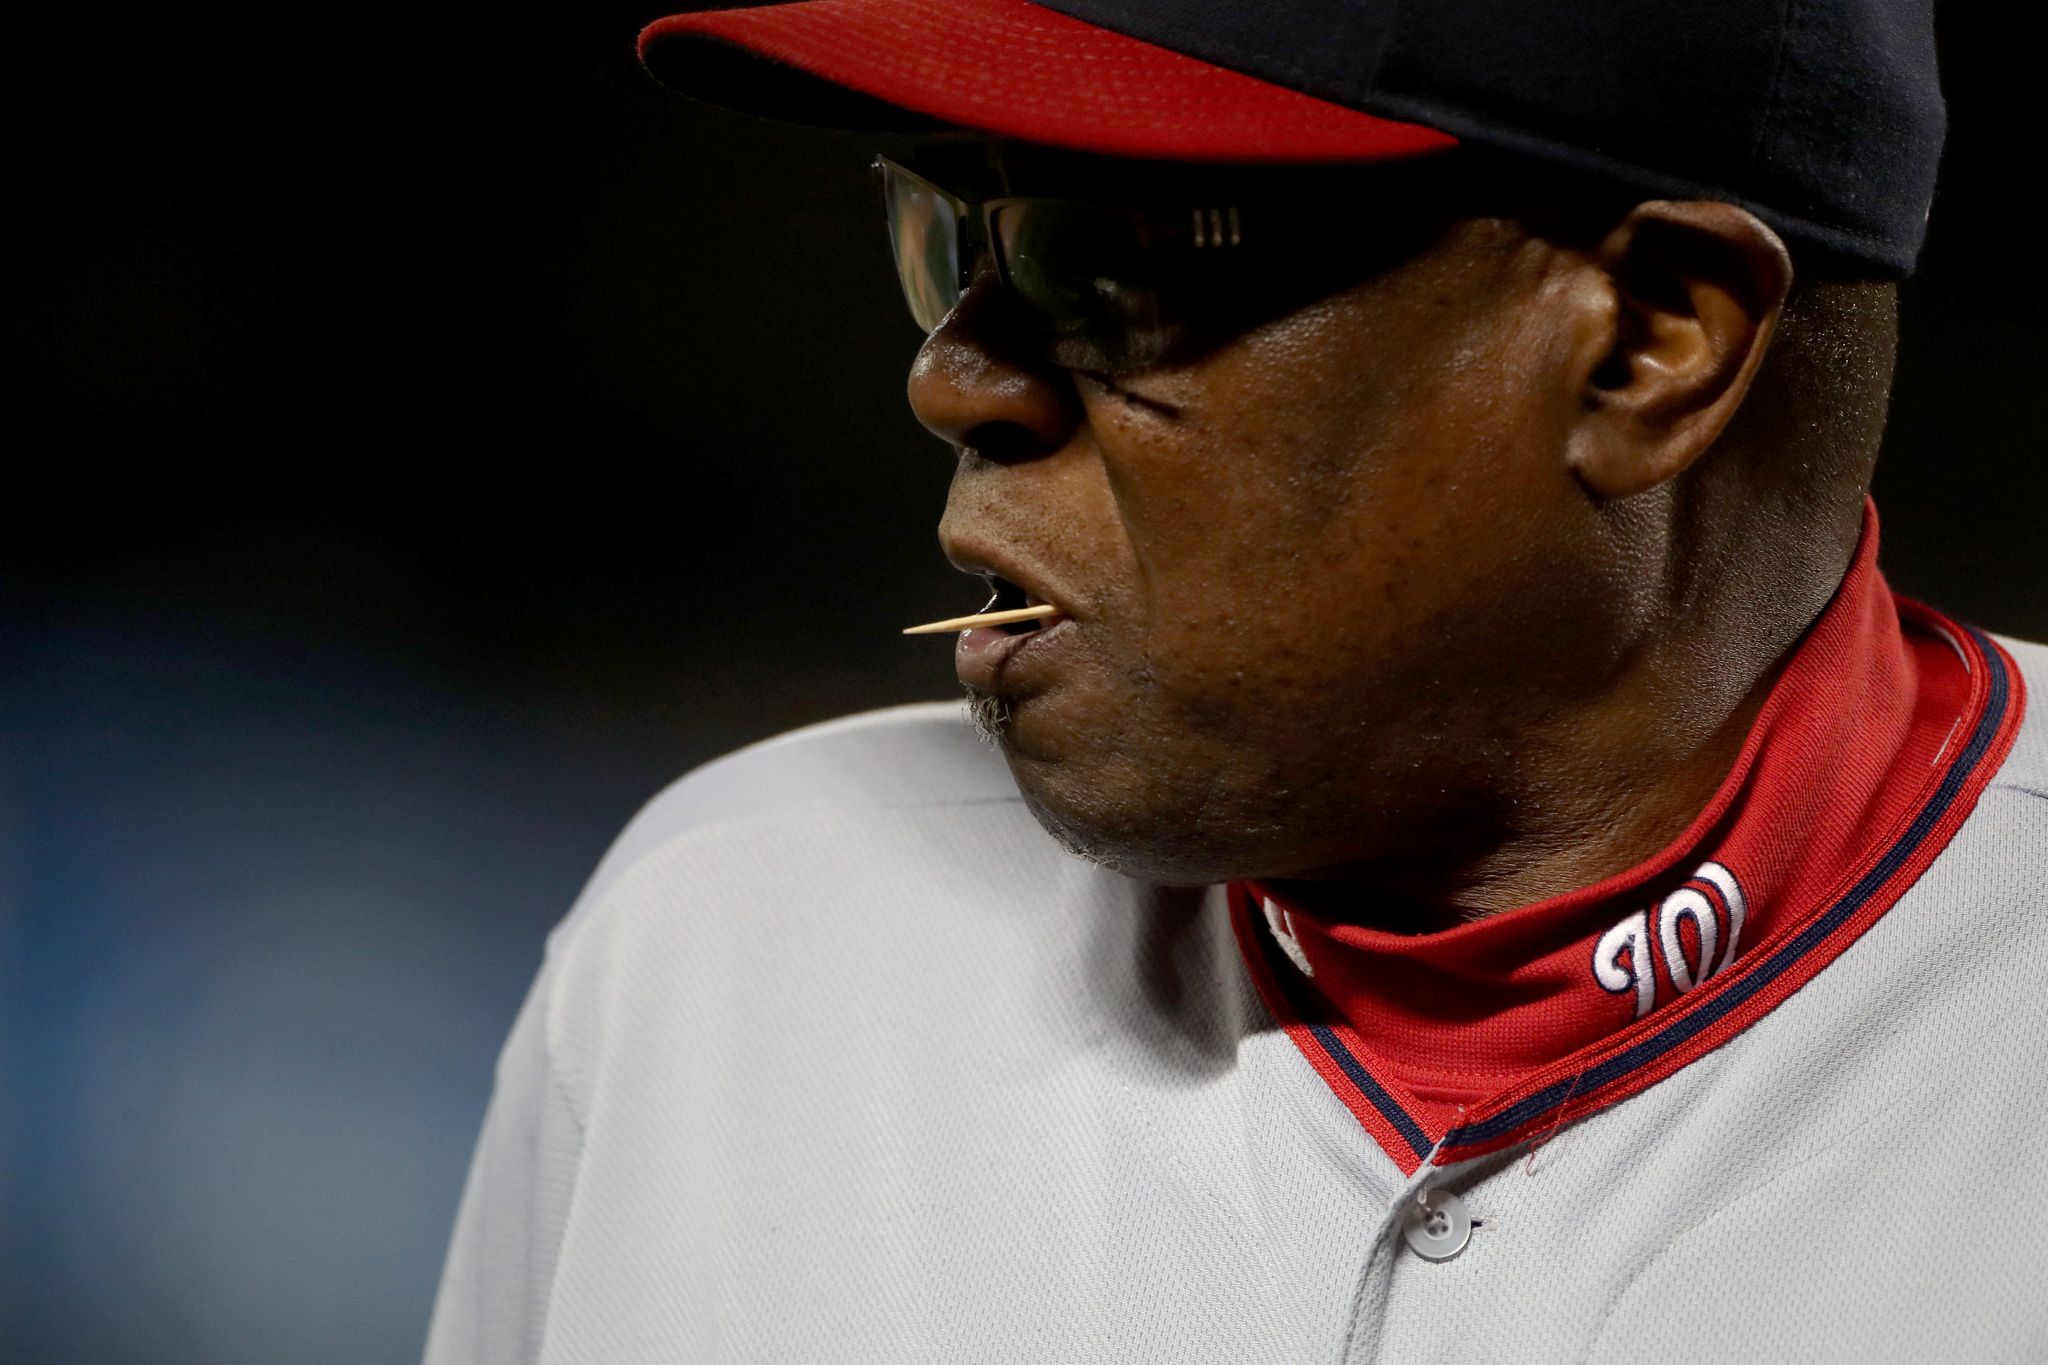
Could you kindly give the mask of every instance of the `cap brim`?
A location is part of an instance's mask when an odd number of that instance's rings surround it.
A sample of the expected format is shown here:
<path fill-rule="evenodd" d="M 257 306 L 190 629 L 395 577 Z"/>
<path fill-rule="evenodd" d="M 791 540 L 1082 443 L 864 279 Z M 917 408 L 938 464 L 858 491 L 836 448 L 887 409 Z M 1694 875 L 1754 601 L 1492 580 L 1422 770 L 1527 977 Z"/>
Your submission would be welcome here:
<path fill-rule="evenodd" d="M 960 128 L 1065 148 L 1130 158 L 1249 164 L 1375 162 L 1425 155 L 1455 146 L 1457 139 L 1431 127 L 1385 119 L 1185 56 L 1020 0 L 803 0 L 772 6 L 679 14 L 653 22 L 640 34 L 639 54 L 656 77 L 680 92 L 711 103 L 785 121 L 878 133 Z"/>

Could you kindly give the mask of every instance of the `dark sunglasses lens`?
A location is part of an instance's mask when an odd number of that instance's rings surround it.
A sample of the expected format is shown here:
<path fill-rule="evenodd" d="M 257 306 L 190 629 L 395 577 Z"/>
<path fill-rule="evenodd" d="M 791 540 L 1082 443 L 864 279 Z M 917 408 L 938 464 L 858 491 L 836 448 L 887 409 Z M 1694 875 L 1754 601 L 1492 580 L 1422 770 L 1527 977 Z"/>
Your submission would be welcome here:
<path fill-rule="evenodd" d="M 994 231 L 1001 244 L 1003 264 L 1011 293 L 1028 307 L 1047 333 L 1054 362 L 1074 369 L 1127 370 L 1157 359 L 1163 340 L 1156 288 L 1149 267 L 1151 255 L 1140 220 L 1114 210 L 1056 201 L 1037 200 L 1004 205 L 995 212 Z"/>
<path fill-rule="evenodd" d="M 955 207 L 933 187 L 883 162 L 882 177 L 891 243 L 904 296 L 915 321 L 927 334 L 935 330 L 960 299 L 959 223 Z"/>

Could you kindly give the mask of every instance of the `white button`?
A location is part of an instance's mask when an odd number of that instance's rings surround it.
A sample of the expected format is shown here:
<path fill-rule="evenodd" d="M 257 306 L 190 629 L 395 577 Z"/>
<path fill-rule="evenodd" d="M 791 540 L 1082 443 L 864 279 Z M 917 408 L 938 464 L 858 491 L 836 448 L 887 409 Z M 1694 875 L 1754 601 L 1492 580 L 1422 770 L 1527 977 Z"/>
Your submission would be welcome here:
<path fill-rule="evenodd" d="M 1420 1192 L 1411 1204 L 1404 1219 L 1404 1236 L 1410 1248 L 1422 1258 L 1435 1262 L 1446 1261 L 1457 1256 L 1470 1241 L 1472 1221 L 1464 1203 L 1457 1195 L 1443 1189 L 1430 1189 Z"/>

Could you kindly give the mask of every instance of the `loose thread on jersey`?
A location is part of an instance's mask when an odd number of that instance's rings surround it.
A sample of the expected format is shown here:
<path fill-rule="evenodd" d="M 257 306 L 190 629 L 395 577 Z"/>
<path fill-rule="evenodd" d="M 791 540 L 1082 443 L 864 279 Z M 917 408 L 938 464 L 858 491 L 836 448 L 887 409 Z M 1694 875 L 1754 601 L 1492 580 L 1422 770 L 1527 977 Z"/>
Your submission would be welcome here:
<path fill-rule="evenodd" d="M 1565 1122 L 1569 1103 L 1584 1075 L 1582 1071 L 1573 1077 L 1571 1084 L 1558 1106 L 1556 1119 L 1530 1147 L 1525 1164 L 1525 1176 L 1534 1176 L 1536 1153 L 1551 1140 Z"/>

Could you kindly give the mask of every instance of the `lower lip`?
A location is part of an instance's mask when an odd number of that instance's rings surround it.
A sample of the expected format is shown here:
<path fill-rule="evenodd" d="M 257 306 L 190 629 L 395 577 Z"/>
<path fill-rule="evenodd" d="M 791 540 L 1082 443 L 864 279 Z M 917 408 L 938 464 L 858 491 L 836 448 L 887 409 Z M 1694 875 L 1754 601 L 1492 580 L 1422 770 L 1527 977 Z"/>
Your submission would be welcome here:
<path fill-rule="evenodd" d="M 1070 626 L 1072 618 L 1054 617 L 1034 631 L 1012 634 L 998 627 L 981 627 L 961 632 L 956 643 L 955 659 L 956 675 L 964 685 L 986 691 L 994 691 L 1004 669 L 1023 652 Z"/>

